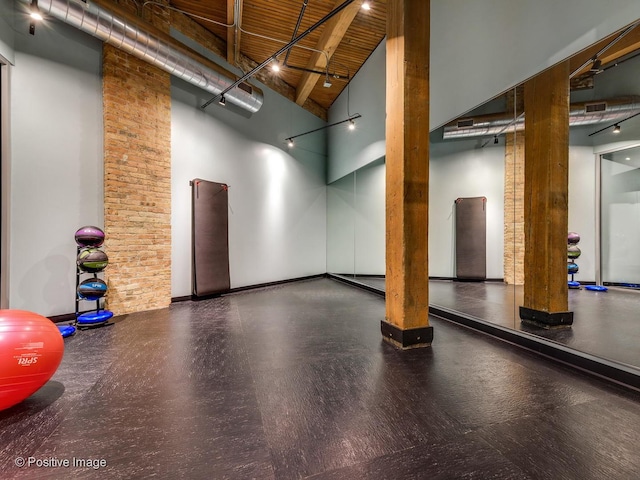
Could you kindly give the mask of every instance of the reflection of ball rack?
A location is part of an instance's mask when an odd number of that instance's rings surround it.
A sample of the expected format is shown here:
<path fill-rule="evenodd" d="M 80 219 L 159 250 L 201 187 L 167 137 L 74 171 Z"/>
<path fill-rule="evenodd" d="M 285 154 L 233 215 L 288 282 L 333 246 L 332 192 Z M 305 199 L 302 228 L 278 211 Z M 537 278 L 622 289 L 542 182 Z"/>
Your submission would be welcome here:
<path fill-rule="evenodd" d="M 105 253 L 98 248 L 104 243 L 104 232 L 96 226 L 86 226 L 81 228 L 76 232 L 75 237 L 77 247 L 75 313 L 76 318 L 75 325 L 80 329 L 85 329 L 113 325 L 108 320 L 114 316 L 112 312 L 101 307 L 107 288 L 106 283 L 98 277 L 98 273 L 103 271 L 108 264 L 108 259 Z M 84 301 L 95 302 L 95 309 L 80 313 L 80 304 Z M 93 276 L 81 281 L 82 275 L 91 275 Z"/>
<path fill-rule="evenodd" d="M 581 254 L 581 250 L 577 245 L 580 241 L 580 235 L 574 232 L 569 232 L 567 244 L 568 244 L 567 254 L 568 258 L 567 267 L 568 274 L 571 276 L 571 280 L 568 281 L 568 287 L 572 289 L 580 289 L 580 283 L 574 280 L 574 275 L 579 272 L 579 268 L 575 261 Z"/>

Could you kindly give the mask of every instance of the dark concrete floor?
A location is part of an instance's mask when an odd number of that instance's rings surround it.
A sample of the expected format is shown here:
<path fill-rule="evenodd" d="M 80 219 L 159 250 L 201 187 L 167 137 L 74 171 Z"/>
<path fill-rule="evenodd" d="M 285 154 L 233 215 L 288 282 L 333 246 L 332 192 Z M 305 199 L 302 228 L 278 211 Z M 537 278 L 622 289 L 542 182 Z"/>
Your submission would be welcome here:
<path fill-rule="evenodd" d="M 570 329 L 558 330 L 547 330 L 522 324 L 518 316 L 519 306 L 523 304 L 523 286 L 510 286 L 500 282 L 461 282 L 442 280 L 429 280 L 429 303 L 441 306 L 513 329 L 528 332 L 596 356 L 640 368 L 640 291 L 620 288 L 611 288 L 606 292 L 595 292 L 582 289 L 569 289 L 569 310 L 574 312 L 574 324 Z M 385 287 L 385 278 L 356 276 L 356 280 L 384 291 Z"/>
<path fill-rule="evenodd" d="M 385 311 L 383 298 L 329 279 L 317 279 L 195 302 L 177 303 L 166 309 L 120 317 L 112 327 L 83 331 L 65 340 L 65 358 L 52 380 L 24 403 L 0 413 L 0 478 L 91 478 L 242 479 L 510 479 L 637 479 L 640 471 L 640 394 L 597 380 L 477 332 L 433 317 L 435 339 L 433 347 L 400 352 L 382 340 L 379 327 Z M 87 459 L 106 462 L 102 468 L 15 466 L 17 458 L 39 462 Z"/>

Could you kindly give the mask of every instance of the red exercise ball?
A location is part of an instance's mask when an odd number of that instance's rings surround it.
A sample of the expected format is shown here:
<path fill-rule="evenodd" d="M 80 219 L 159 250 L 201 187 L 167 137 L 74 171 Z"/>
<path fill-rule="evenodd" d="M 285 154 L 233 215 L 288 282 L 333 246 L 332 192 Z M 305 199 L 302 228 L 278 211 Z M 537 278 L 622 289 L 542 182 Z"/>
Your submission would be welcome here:
<path fill-rule="evenodd" d="M 57 369 L 62 359 L 64 351 L 64 342 L 59 330 L 53 322 L 47 318 L 32 312 L 20 310 L 0 310 L 0 410 L 6 409 L 21 402 L 42 387 L 53 375 Z"/>

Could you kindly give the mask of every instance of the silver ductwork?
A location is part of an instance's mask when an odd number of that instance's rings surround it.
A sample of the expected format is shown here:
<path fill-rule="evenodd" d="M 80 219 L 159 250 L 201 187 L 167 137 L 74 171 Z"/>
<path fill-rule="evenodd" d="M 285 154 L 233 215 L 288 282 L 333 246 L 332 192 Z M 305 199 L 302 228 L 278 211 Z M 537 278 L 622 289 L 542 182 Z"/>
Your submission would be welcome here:
<path fill-rule="evenodd" d="M 94 3 L 77 0 L 38 0 L 38 7 L 43 14 L 50 15 L 132 55 L 149 63 L 214 95 L 218 95 L 236 81 L 233 74 L 222 69 L 218 71 L 206 66 L 159 37 L 146 31 L 125 18 L 120 18 L 115 14 Z M 258 112 L 263 103 L 263 96 L 260 90 L 246 83 L 241 84 L 224 95 L 226 101 L 252 113 Z M 29 0 L 22 0 L 29 4 Z"/>
<path fill-rule="evenodd" d="M 569 120 L 570 126 L 576 126 L 618 121 L 640 112 L 640 96 L 625 96 L 606 100 L 574 103 L 570 105 L 570 111 Z M 443 139 L 451 139 L 482 136 L 492 136 L 510 132 L 523 130 L 525 125 L 524 115 L 518 117 L 514 123 L 514 113 L 506 113 L 492 114 L 473 117 L 463 117 L 444 126 Z"/>

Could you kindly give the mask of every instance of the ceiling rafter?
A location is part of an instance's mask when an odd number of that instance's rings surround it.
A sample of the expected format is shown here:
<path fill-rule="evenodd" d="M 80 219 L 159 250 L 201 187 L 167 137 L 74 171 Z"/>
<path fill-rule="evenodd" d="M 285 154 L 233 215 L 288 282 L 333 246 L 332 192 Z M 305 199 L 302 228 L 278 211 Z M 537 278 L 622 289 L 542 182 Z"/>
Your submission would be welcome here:
<path fill-rule="evenodd" d="M 233 65 L 238 65 L 240 51 L 241 31 L 243 4 L 243 0 L 227 0 L 227 12 L 226 17 L 228 26 L 232 24 L 235 26 L 227 28 L 226 40 L 227 42 L 227 62 Z M 236 3 L 237 5 L 237 13 L 236 10 Z"/>
<path fill-rule="evenodd" d="M 236 63 L 235 46 L 238 39 L 236 35 L 237 31 L 237 23 L 234 22 L 235 18 L 235 4 L 236 0 L 227 0 L 226 21 L 227 25 L 235 24 L 234 27 L 227 28 L 226 37 L 227 44 L 226 59 L 228 63 L 235 65 Z"/>
<path fill-rule="evenodd" d="M 306 66 L 307 70 L 323 70 L 327 68 L 327 60 L 331 58 L 356 16 L 361 7 L 364 0 L 356 0 L 337 15 L 328 21 L 319 40 L 314 48 L 323 52 L 313 52 Z M 316 73 L 305 72 L 302 76 L 298 84 L 296 92 L 296 104 L 303 105 L 309 97 L 321 75 Z M 334 6 L 334 9 L 342 4 L 344 0 L 338 0 Z"/>
<path fill-rule="evenodd" d="M 602 54 L 599 58 L 603 65 L 609 64 L 630 53 L 640 48 L 640 25 L 637 26 Z M 619 35 L 619 32 L 604 39 L 571 58 L 570 63 L 570 71 L 574 71 L 590 59 L 594 58 L 597 53 Z M 589 72 L 592 64 L 588 64 L 575 74 L 577 76 Z"/>

